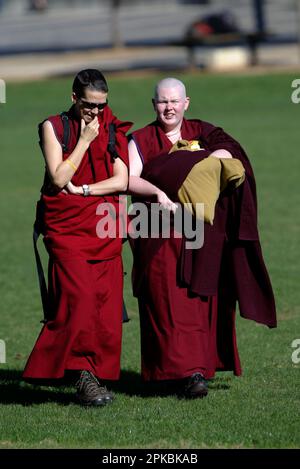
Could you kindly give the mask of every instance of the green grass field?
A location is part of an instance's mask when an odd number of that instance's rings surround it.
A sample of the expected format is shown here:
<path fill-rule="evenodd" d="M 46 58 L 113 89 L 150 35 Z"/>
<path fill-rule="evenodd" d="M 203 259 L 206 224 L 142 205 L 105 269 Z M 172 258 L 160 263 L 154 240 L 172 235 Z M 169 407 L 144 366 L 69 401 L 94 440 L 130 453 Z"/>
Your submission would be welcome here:
<path fill-rule="evenodd" d="M 211 384 L 208 397 L 204 400 L 182 401 L 173 396 L 143 394 L 140 378 L 139 326 L 136 302 L 132 297 L 130 286 L 130 255 L 127 245 L 124 252 L 126 271 L 125 297 L 131 320 L 124 328 L 121 381 L 114 385 L 117 400 L 107 408 L 84 409 L 74 403 L 72 389 L 65 387 L 54 388 L 34 387 L 20 381 L 21 372 L 41 327 L 42 315 L 32 247 L 31 233 L 35 206 L 43 176 L 43 162 L 37 142 L 37 123 L 47 116 L 69 107 L 71 78 L 7 85 L 7 104 L 0 106 L 1 136 L 0 140 L 1 170 L 0 288 L 1 293 L 0 338 L 6 342 L 6 364 L 0 364 L 0 448 L 295 448 L 300 446 L 300 364 L 293 364 L 291 342 L 300 336 L 299 241 L 300 237 L 299 148 L 300 105 L 291 103 L 291 83 L 295 76 L 286 74 L 262 76 L 215 76 L 195 74 L 177 76 L 185 81 L 192 102 L 188 115 L 219 124 L 241 142 L 253 163 L 258 185 L 260 234 L 265 258 L 273 284 L 277 302 L 279 327 L 273 330 L 238 318 L 238 342 L 244 372 L 242 378 L 235 378 L 229 373 L 219 373 Z M 150 99 L 157 75 L 143 78 L 109 77 L 111 106 L 121 119 L 134 121 L 136 128 L 146 124 L 153 116 Z"/>

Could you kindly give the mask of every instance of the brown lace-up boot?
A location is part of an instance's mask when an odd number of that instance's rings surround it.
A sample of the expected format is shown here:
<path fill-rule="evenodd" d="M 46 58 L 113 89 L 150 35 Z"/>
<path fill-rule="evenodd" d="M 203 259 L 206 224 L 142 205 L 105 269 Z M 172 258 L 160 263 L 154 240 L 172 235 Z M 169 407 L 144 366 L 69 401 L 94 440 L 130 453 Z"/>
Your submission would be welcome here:
<path fill-rule="evenodd" d="M 80 372 L 79 379 L 76 384 L 77 393 L 76 394 L 76 398 L 81 405 L 88 406 L 102 406 L 112 402 L 114 397 L 112 393 L 104 386 L 102 386 L 95 376 L 89 371 L 84 370 Z"/>

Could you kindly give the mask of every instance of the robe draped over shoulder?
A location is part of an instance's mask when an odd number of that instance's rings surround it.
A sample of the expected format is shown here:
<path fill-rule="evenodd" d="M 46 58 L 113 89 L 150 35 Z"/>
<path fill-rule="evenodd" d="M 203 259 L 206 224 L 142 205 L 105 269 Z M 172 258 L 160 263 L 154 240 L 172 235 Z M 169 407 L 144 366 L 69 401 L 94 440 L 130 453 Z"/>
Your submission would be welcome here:
<path fill-rule="evenodd" d="M 257 225 L 257 204 L 255 178 L 248 157 L 240 144 L 220 128 L 204 121 L 184 119 L 181 130 L 182 138 L 187 140 L 198 139 L 204 150 L 192 152 L 184 150 L 169 154 L 172 145 L 156 121 L 132 134 L 144 164 L 141 176 L 161 189 L 174 201 L 178 201 L 178 191 L 193 166 L 210 155 L 213 151 L 221 148 L 229 151 L 233 157 L 239 159 L 245 168 L 245 181 L 234 191 L 223 191 L 216 204 L 214 225 L 204 224 L 204 246 L 198 249 L 186 249 L 183 242 L 179 262 L 179 280 L 193 295 L 208 296 L 220 293 L 221 274 L 226 276 L 235 298 L 239 303 L 240 312 L 243 317 L 257 321 L 271 327 L 276 327 L 276 315 L 275 302 L 271 284 L 262 254 Z M 140 270 L 137 281 L 143 275 Z M 140 267 L 142 262 L 137 261 Z"/>

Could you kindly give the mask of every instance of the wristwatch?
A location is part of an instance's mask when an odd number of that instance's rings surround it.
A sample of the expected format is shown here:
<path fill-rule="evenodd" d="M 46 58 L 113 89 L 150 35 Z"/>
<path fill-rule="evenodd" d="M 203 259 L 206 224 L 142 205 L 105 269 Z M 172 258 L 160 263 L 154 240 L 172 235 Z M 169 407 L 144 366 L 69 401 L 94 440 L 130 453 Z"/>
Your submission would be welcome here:
<path fill-rule="evenodd" d="M 89 185 L 85 184 L 82 185 L 83 192 L 83 196 L 85 197 L 90 195 L 90 192 Z"/>

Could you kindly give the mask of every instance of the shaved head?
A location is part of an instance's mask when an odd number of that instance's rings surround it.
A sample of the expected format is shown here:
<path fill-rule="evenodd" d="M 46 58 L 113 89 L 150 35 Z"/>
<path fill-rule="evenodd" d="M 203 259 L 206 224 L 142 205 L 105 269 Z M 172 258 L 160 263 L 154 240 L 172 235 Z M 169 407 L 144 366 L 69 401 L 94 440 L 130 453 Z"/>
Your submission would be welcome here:
<path fill-rule="evenodd" d="M 154 99 L 157 100 L 160 95 L 160 91 L 163 89 L 172 89 L 176 88 L 179 92 L 180 97 L 183 99 L 187 98 L 186 97 L 186 92 L 185 85 L 179 80 L 171 77 L 163 79 L 156 84 L 154 92 Z"/>
<path fill-rule="evenodd" d="M 188 109 L 190 99 L 186 95 L 185 85 L 179 80 L 175 78 L 169 77 L 163 79 L 157 83 L 154 92 L 154 98 L 152 98 L 152 103 L 157 116 L 157 119 L 163 129 L 166 133 L 176 129 L 180 129 L 184 116 L 185 111 Z"/>

